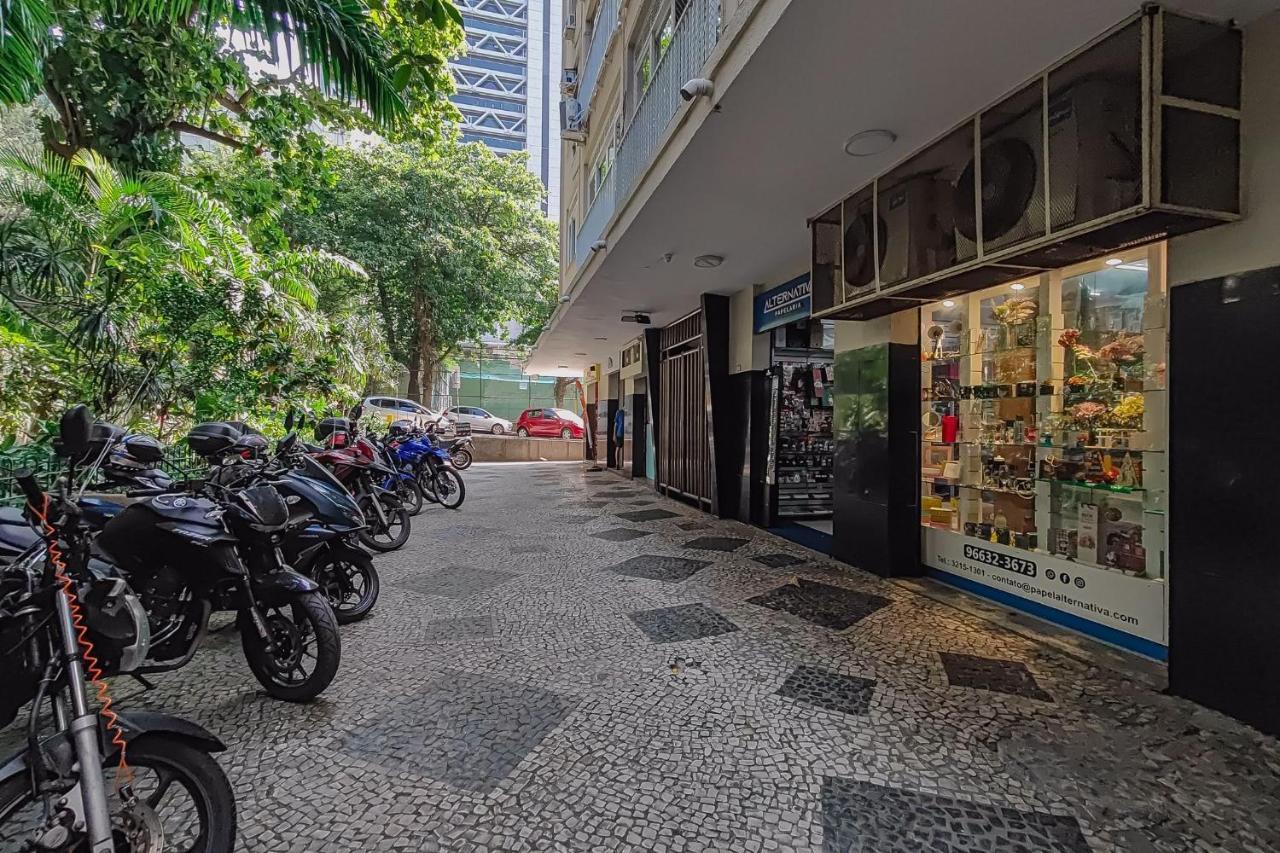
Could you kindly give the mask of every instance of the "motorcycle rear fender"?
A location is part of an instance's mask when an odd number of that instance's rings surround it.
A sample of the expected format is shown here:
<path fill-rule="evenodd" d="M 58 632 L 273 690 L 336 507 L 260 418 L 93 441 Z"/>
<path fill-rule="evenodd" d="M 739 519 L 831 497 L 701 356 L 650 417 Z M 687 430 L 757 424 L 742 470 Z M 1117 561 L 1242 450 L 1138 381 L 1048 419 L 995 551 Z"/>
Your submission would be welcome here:
<path fill-rule="evenodd" d="M 286 604 L 299 595 L 317 591 L 320 587 L 316 582 L 296 572 L 287 569 L 277 571 L 255 578 L 253 584 L 255 598 L 261 603 L 274 606 Z"/>

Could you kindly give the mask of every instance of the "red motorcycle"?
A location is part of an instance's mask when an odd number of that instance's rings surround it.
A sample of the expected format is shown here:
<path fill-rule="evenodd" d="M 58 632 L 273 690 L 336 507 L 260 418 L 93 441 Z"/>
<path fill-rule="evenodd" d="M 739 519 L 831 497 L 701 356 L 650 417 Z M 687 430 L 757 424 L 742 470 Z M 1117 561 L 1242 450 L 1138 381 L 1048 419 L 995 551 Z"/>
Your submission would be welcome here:
<path fill-rule="evenodd" d="M 331 471 L 356 498 L 368 526 L 357 534 L 361 543 L 376 551 L 387 552 L 401 548 L 410 536 L 410 511 L 396 493 L 382 487 L 380 483 L 396 473 L 380 460 L 377 448 L 368 440 L 357 433 L 354 425 L 360 415 L 360 407 L 356 407 L 349 418 L 327 418 L 317 422 L 315 434 L 322 447 L 311 452 L 312 457 Z"/>

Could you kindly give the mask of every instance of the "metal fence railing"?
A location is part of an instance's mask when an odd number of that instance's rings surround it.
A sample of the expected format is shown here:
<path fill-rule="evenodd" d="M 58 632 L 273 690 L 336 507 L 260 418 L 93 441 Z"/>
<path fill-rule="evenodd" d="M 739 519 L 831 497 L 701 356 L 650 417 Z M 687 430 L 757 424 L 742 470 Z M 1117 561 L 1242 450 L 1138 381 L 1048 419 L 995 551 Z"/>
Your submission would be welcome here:
<path fill-rule="evenodd" d="M 17 473 L 29 469 L 43 488 L 49 488 L 65 468 L 65 462 L 55 455 L 52 447 L 30 448 L 18 458 L 0 458 L 0 504 L 17 503 L 22 496 L 16 480 Z M 208 464 L 195 454 L 184 444 L 170 446 L 158 467 L 177 481 L 184 481 L 203 478 L 208 470 Z"/>
<path fill-rule="evenodd" d="M 650 83 L 628 124 L 614 165 L 607 181 L 595 198 L 575 238 L 574 259 L 578 266 L 585 262 L 591 245 L 599 239 L 617 207 L 624 203 L 655 156 L 669 124 L 681 105 L 680 87 L 699 73 L 709 58 L 718 40 L 721 9 L 720 0 L 688 0 L 667 48 L 655 69 Z"/>
<path fill-rule="evenodd" d="M 591 40 L 579 80 L 577 97 L 585 114 L 589 111 L 592 97 L 595 91 L 611 37 L 618 27 L 619 21 L 620 0 L 602 0 L 594 22 Z"/>

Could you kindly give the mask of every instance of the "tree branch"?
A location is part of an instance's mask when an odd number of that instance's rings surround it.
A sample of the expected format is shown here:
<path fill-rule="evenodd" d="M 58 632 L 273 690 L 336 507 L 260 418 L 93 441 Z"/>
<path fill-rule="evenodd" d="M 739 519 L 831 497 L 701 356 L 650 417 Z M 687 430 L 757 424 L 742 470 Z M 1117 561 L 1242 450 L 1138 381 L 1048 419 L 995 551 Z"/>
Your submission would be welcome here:
<path fill-rule="evenodd" d="M 266 150 L 261 147 L 255 147 L 246 142 L 188 122 L 177 120 L 173 120 L 167 125 L 169 129 L 190 134 L 227 146 L 242 150 L 249 149 L 260 155 Z"/>

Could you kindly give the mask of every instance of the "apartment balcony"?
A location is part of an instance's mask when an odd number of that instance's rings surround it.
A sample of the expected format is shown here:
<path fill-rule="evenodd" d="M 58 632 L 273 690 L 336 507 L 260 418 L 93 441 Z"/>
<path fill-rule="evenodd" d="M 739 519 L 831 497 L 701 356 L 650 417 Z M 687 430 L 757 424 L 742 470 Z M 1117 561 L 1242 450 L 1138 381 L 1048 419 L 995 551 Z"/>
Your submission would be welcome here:
<path fill-rule="evenodd" d="M 721 0 L 690 0 L 677 24 L 668 47 L 655 69 L 649 85 L 626 125 L 616 161 L 605 183 L 593 201 L 575 239 L 574 265 L 579 267 L 588 258 L 591 245 L 600 239 L 619 205 L 624 202 L 654 158 L 662 142 L 667 128 L 682 103 L 678 90 L 686 81 L 698 75 L 715 48 L 719 34 Z M 588 72 L 592 71 L 591 61 L 596 55 L 596 39 L 604 37 L 599 56 L 603 56 L 609 35 L 616 26 L 618 0 L 604 0 L 599 16 L 607 24 L 606 16 L 612 13 L 615 24 L 606 31 L 598 27 L 593 37 L 592 52 L 588 57 Z M 585 73 L 579 88 L 579 101 L 587 106 L 591 93 Z M 600 73 L 598 60 L 593 75 Z M 610 128 L 601 128 L 596 132 L 609 132 Z M 589 86 L 596 85 L 594 75 Z"/>
<path fill-rule="evenodd" d="M 582 67 L 577 96 L 585 115 L 589 108 L 612 37 L 618 29 L 621 0 L 602 0 L 597 13 L 590 43 Z"/>

